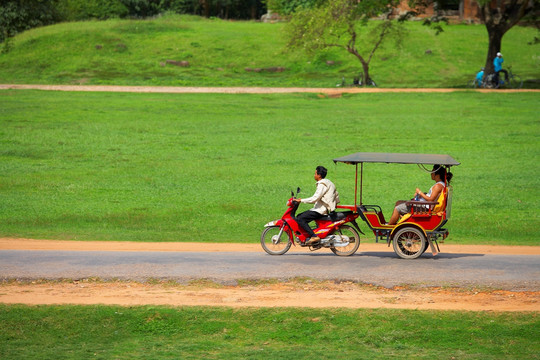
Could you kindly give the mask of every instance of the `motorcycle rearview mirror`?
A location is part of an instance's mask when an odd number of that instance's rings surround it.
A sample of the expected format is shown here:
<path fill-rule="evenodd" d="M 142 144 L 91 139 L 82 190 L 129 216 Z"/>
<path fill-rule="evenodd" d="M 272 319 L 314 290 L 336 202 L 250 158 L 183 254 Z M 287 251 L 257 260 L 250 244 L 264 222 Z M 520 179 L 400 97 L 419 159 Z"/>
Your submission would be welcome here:
<path fill-rule="evenodd" d="M 298 187 L 297 189 L 297 193 L 298 195 L 301 191 L 300 187 Z"/>

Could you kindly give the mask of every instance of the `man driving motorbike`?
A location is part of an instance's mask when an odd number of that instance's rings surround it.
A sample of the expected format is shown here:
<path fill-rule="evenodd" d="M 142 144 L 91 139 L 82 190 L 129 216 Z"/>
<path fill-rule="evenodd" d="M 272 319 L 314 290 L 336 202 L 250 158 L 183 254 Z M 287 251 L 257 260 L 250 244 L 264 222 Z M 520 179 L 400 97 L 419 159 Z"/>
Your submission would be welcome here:
<path fill-rule="evenodd" d="M 314 232 L 309 225 L 310 222 L 323 217 L 324 216 L 335 210 L 336 206 L 339 202 L 339 195 L 334 184 L 330 180 L 326 179 L 327 169 L 322 166 L 317 166 L 314 176 L 314 178 L 317 182 L 317 187 L 313 196 L 305 199 L 295 199 L 296 202 L 309 203 L 313 203 L 315 204 L 313 208 L 300 214 L 296 218 L 297 223 L 307 232 L 310 237 L 306 244 L 311 245 L 321 240 Z"/>

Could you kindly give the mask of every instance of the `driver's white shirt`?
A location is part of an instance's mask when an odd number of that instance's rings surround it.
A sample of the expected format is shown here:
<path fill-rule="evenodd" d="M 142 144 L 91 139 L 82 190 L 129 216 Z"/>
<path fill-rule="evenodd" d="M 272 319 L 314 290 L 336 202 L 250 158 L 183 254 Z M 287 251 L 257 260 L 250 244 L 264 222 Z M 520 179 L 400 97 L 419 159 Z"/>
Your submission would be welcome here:
<path fill-rule="evenodd" d="M 314 211 L 324 215 L 335 210 L 337 203 L 339 203 L 339 195 L 334 184 L 330 180 L 326 179 L 322 179 L 317 182 L 317 187 L 316 191 L 312 197 L 303 199 L 300 201 L 303 203 L 313 203 L 315 204 L 311 211 Z"/>

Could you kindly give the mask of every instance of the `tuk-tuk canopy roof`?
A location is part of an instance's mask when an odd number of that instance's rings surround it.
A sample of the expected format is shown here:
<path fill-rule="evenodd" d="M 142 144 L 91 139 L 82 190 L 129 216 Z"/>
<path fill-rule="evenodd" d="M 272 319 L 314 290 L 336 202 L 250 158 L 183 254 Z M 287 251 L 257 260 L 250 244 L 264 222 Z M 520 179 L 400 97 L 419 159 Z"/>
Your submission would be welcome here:
<path fill-rule="evenodd" d="M 448 155 L 428 154 L 415 154 L 393 153 L 379 153 L 357 152 L 359 153 L 352 154 L 338 158 L 332 160 L 336 163 L 341 162 L 353 164 L 368 162 L 373 163 L 388 163 L 411 164 L 422 164 L 437 165 L 456 166 L 461 164 Z"/>

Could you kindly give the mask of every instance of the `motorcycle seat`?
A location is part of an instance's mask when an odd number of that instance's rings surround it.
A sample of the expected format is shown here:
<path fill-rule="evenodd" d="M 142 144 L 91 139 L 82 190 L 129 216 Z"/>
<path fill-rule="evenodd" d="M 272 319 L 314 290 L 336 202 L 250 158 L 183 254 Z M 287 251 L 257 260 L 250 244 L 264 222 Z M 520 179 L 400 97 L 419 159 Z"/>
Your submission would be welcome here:
<path fill-rule="evenodd" d="M 339 221 L 345 219 L 347 216 L 348 215 L 352 213 L 352 211 L 335 212 L 335 211 L 327 215 L 319 219 L 319 220 L 326 221 Z"/>

